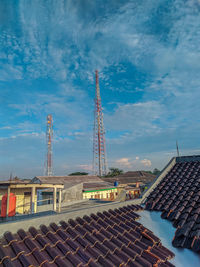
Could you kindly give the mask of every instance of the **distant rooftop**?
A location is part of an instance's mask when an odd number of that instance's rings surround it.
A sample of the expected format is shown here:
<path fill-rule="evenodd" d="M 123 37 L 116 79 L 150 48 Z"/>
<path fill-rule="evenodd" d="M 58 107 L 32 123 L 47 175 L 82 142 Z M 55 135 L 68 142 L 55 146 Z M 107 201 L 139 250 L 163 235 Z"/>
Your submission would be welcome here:
<path fill-rule="evenodd" d="M 114 187 L 113 183 L 103 182 L 97 182 L 99 183 L 95 182 L 90 182 L 92 183 L 85 183 L 83 184 L 83 188 L 84 190 L 88 189 L 92 190 L 90 189 L 98 189 L 96 190 L 101 189 L 107 189 L 112 188 Z"/>
<path fill-rule="evenodd" d="M 37 176 L 31 180 L 31 182 L 36 183 L 43 183 L 60 184 L 66 184 L 75 185 L 81 183 L 98 182 L 102 182 L 104 181 L 97 176 L 81 175 L 77 176 Z"/>
<path fill-rule="evenodd" d="M 129 171 L 125 173 L 118 176 L 112 177 L 103 178 L 105 182 L 106 181 L 111 182 L 118 181 L 120 185 L 121 184 L 132 184 L 138 182 L 148 183 L 153 181 L 154 180 L 156 176 L 152 174 L 148 173 L 144 171 Z"/>

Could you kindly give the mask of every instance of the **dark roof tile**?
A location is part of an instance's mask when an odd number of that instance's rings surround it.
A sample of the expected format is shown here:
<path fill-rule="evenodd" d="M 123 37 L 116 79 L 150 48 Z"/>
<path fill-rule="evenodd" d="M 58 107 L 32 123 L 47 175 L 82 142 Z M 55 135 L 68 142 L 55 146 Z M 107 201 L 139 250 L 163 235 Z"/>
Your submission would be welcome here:
<path fill-rule="evenodd" d="M 40 231 L 30 226 L 28 234 L 23 230 L 19 230 L 17 235 L 13 236 L 10 232 L 5 233 L 5 238 L 9 244 L 6 247 L 0 246 L 0 263 L 9 265 L 16 256 L 16 266 L 41 265 L 45 267 L 50 266 L 88 266 L 92 267 L 103 266 L 118 266 L 122 265 L 142 267 L 149 267 L 153 264 L 157 265 L 160 261 L 168 263 L 168 261 L 174 254 L 160 244 L 160 239 L 138 222 L 134 220 L 139 217 L 135 212 L 140 209 L 139 206 L 134 206 L 130 206 L 101 213 L 93 214 L 90 216 L 79 217 L 75 220 L 61 221 L 59 226 L 52 222 L 49 227 L 41 224 Z"/>
<path fill-rule="evenodd" d="M 185 238 L 182 234 L 180 237 L 175 236 L 173 240 L 172 239 L 172 243 L 174 247 L 184 247 L 184 244 L 186 240 L 186 236 Z"/>
<path fill-rule="evenodd" d="M 146 203 L 146 209 L 151 210 L 162 211 L 161 218 L 173 221 L 173 226 L 180 228 L 176 232 L 173 241 L 173 246 L 184 247 L 190 247 L 192 242 L 191 239 L 193 236 L 198 237 L 200 233 L 200 226 L 199 228 L 200 220 L 200 210 L 199 206 L 200 202 L 200 178 L 199 174 L 200 168 L 200 161 L 195 160 L 195 162 L 177 162 L 171 170 L 167 174 L 159 183 L 159 184 L 148 197 Z M 193 244 L 194 248 L 199 241 L 194 241 L 197 243 Z"/>
<path fill-rule="evenodd" d="M 194 238 L 192 242 L 191 247 L 193 251 L 198 252 L 200 251 L 200 238 L 198 237 L 199 238 L 195 237 Z"/>

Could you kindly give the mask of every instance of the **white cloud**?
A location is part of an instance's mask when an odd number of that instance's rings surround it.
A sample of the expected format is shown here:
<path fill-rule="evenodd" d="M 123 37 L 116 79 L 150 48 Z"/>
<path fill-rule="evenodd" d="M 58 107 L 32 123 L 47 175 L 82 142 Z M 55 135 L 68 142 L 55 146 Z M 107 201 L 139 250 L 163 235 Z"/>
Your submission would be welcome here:
<path fill-rule="evenodd" d="M 161 130 L 160 126 L 156 122 L 161 119 L 165 108 L 163 105 L 158 102 L 154 101 L 149 101 L 147 102 L 141 102 L 133 104 L 117 104 L 117 107 L 112 114 L 105 114 L 105 124 L 107 125 L 107 129 L 110 130 L 124 131 L 125 130 L 130 132 L 120 137 L 120 139 L 134 138 L 145 135 L 147 136 L 152 134 L 159 133 Z"/>
<path fill-rule="evenodd" d="M 120 167 L 131 168 L 132 166 L 131 161 L 130 163 L 129 158 L 123 158 L 116 160 L 116 163 L 119 164 Z"/>
<path fill-rule="evenodd" d="M 0 127 L 1 130 L 11 130 L 13 128 L 10 126 L 2 126 L 4 127 Z"/>
<path fill-rule="evenodd" d="M 145 168 L 149 169 L 152 165 L 151 160 L 145 158 L 140 160 L 138 156 L 134 158 L 136 159 L 128 158 L 122 158 L 115 160 L 114 165 L 118 167 L 122 168 L 126 170 L 128 169 L 137 170 L 143 170 Z"/>
<path fill-rule="evenodd" d="M 158 151 L 172 153 L 177 135 L 182 142 L 183 151 L 198 151 L 198 144 L 200 128 L 199 118 L 194 114 L 199 114 L 200 82 L 199 76 L 200 64 L 200 38 L 199 5 L 195 0 L 188 1 L 183 5 L 181 0 L 175 0 L 171 5 L 155 0 L 149 1 L 118 1 L 110 1 L 102 7 L 94 1 L 89 1 L 86 6 L 79 5 L 76 1 L 51 1 L 51 5 L 45 5 L 41 7 L 40 1 L 20 1 L 18 8 L 19 16 L 14 20 L 20 28 L 20 34 L 15 32 L 16 27 L 11 25 L 13 11 L 8 14 L 5 19 L 9 28 L 5 28 L 0 36 L 0 64 L 0 80 L 4 82 L 14 80 L 31 81 L 26 88 L 12 88 L 14 102 L 17 90 L 23 92 L 21 97 L 16 98 L 17 103 L 13 103 L 8 106 L 8 110 L 13 112 L 16 122 L 12 124 L 11 140 L 4 140 L 7 145 L 4 149 L 4 153 L 15 151 L 19 156 L 22 146 L 30 145 L 33 137 L 37 139 L 32 133 L 42 132 L 45 143 L 44 133 L 46 122 L 45 117 L 49 112 L 54 113 L 55 123 L 55 146 L 58 150 L 54 157 L 69 162 L 70 168 L 77 165 L 78 158 L 89 157 L 90 151 L 93 103 L 90 95 L 94 82 L 94 69 L 98 68 L 107 91 L 110 87 L 115 107 L 113 111 L 105 106 L 104 113 L 106 130 L 112 133 L 119 132 L 116 138 L 114 133 L 108 142 L 110 158 L 117 156 L 127 168 L 131 166 L 135 168 L 149 167 L 150 163 L 145 153 L 147 151 L 154 153 Z M 28 86 L 37 78 L 54 80 L 56 84 L 54 93 L 36 93 L 35 87 L 31 92 Z M 122 76 L 121 85 L 112 83 L 111 74 Z M 17 123 L 18 119 L 24 120 L 24 116 L 36 120 L 35 124 L 28 124 L 27 118 L 24 123 Z M 20 138 L 21 146 L 14 148 L 9 142 L 17 140 Z M 138 83 L 137 71 L 144 76 L 144 84 Z M 154 162 L 150 156 L 153 166 L 157 167 L 155 161 L 160 165 L 160 154 Z M 124 103 L 115 103 L 123 95 Z M 128 69 L 124 68 L 123 62 L 128 63 Z M 3 7 L 5 1 L 1 1 L 0 7 Z M 10 4 L 6 4 L 8 9 L 12 8 Z M 91 16 L 96 13 L 96 20 Z M 6 107 L 4 116 L 8 114 Z M 74 159 L 70 156 L 74 152 Z M 41 144 L 36 149 L 41 149 Z M 80 83 L 80 87 L 74 86 Z M 139 156 L 134 157 L 133 153 Z M 71 140 L 74 136 L 75 141 Z"/>
<path fill-rule="evenodd" d="M 152 163 L 150 162 L 152 161 L 148 159 L 144 159 L 140 161 L 145 167 L 151 167 Z"/>

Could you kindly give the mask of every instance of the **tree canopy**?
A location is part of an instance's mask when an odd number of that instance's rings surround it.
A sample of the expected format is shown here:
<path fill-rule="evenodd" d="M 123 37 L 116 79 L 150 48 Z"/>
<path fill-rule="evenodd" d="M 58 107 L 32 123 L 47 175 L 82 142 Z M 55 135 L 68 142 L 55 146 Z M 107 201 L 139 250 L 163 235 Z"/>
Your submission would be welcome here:
<path fill-rule="evenodd" d="M 148 173 L 158 176 L 161 172 L 159 169 L 155 168 L 154 169 L 153 171 L 146 171 L 144 172 Z"/>
<path fill-rule="evenodd" d="M 73 172 L 75 173 L 70 173 L 69 176 L 75 176 L 84 175 L 88 175 L 88 173 L 84 172 Z"/>
<path fill-rule="evenodd" d="M 112 177 L 117 176 L 121 174 L 123 174 L 123 170 L 116 168 L 112 167 L 108 169 L 110 170 L 108 173 L 105 177 Z"/>
<path fill-rule="evenodd" d="M 155 175 L 158 175 L 162 172 L 158 169 L 156 167 L 153 171 L 154 176 Z"/>

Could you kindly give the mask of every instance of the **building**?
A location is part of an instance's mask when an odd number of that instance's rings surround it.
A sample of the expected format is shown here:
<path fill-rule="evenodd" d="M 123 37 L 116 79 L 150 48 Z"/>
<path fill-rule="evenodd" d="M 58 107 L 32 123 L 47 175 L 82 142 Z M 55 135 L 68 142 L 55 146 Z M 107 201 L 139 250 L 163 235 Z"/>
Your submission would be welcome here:
<path fill-rule="evenodd" d="M 200 213 L 199 209 L 200 199 L 200 156 L 189 156 L 187 157 L 175 157 L 170 161 L 148 189 L 139 198 L 122 202 L 112 202 L 78 208 L 72 208 L 66 212 L 35 218 L 34 220 L 23 220 L 23 228 L 20 222 L 0 224 L 0 262 L 0 266 L 42 266 L 44 262 L 48 265 L 53 263 L 59 266 L 126 266 L 149 267 L 156 266 L 161 267 L 188 266 L 192 267 L 199 266 L 200 238 Z M 145 203 L 145 210 L 139 205 Z M 177 228 L 175 235 L 172 225 Z M 175 248 L 190 248 L 184 250 Z M 164 219 L 171 221 L 171 225 Z"/>
<path fill-rule="evenodd" d="M 95 199 L 108 200 L 112 201 L 115 200 L 118 194 L 118 188 L 109 183 L 104 182 L 102 181 L 103 182 L 93 183 L 84 183 L 83 188 L 83 199 Z"/>
<path fill-rule="evenodd" d="M 119 266 L 150 267 L 154 266 L 167 267 L 175 266 L 168 261 L 174 257 L 174 253 L 161 244 L 160 239 L 140 223 L 135 221 L 140 217 L 137 213 L 143 211 L 140 206 L 131 204 L 117 208 L 91 214 L 90 210 L 82 217 L 66 220 L 63 213 L 59 224 L 51 223 L 50 226 L 42 224 L 38 230 L 30 221 L 28 222 L 30 226 L 28 232 L 21 227 L 14 236 L 9 230 L 5 232 L 3 237 L 0 241 L 0 264 L 7 267 L 18 266 L 50 266 L 52 265 L 66 267 L 79 266 L 98 267 L 96 266 L 108 267 Z"/>
<path fill-rule="evenodd" d="M 129 171 L 125 173 L 114 177 L 107 177 L 103 180 L 111 183 L 118 182 L 119 185 L 128 185 L 135 186 L 138 181 L 141 185 L 144 184 L 148 184 L 152 182 L 156 177 L 156 176 L 150 173 L 143 171 Z"/>
<path fill-rule="evenodd" d="M 38 176 L 26 182 L 20 179 L 9 181 L 4 181 L 0 182 L 0 210 L 1 208 L 1 203 L 3 196 L 7 194 L 11 196 L 13 193 L 16 198 L 16 214 L 27 214 L 52 210 L 56 211 L 60 211 L 62 207 L 83 201 L 87 199 L 97 199 L 114 200 L 117 196 L 117 188 L 110 184 L 103 181 L 97 176 Z M 9 216 L 9 210 L 7 210 L 7 216 Z"/>
<path fill-rule="evenodd" d="M 72 203 L 86 199 L 98 199 L 115 200 L 118 191 L 116 187 L 112 184 L 104 181 L 97 176 L 81 175 L 77 176 L 38 176 L 33 179 L 31 183 L 51 183 L 53 184 L 58 182 L 63 184 L 64 188 L 62 192 L 62 205 L 65 205 L 67 203 Z M 43 190 L 42 195 L 42 201 L 46 201 L 52 199 L 52 191 L 48 190 L 49 191 Z"/>
<path fill-rule="evenodd" d="M 7 197 L 6 212 L 6 216 L 9 216 L 9 198 L 11 193 L 15 195 L 16 197 L 16 214 L 23 214 L 34 213 L 38 211 L 37 202 L 37 191 L 43 189 L 47 189 L 52 188 L 54 191 L 59 190 L 59 194 L 61 195 L 61 189 L 65 187 L 61 184 L 36 184 L 29 182 L 30 183 L 25 183 L 22 181 L 15 180 L 11 181 L 1 181 L 0 184 L 0 208 L 2 205 L 2 199 L 5 194 Z M 56 212 L 57 209 L 57 205 L 54 193 L 53 208 Z M 59 203 L 59 210 L 60 208 L 60 201 Z"/>

